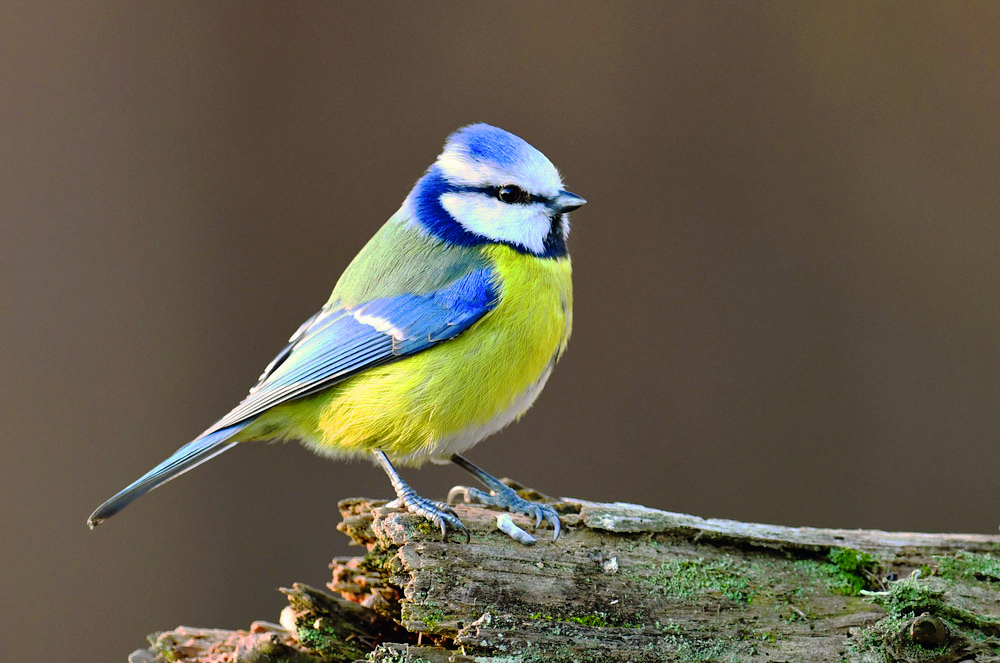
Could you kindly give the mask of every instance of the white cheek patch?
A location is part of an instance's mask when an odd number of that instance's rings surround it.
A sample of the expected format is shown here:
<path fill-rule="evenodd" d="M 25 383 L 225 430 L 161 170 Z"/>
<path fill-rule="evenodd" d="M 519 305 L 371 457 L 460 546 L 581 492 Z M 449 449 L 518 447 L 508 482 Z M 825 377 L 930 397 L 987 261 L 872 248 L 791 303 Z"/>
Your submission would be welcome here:
<path fill-rule="evenodd" d="M 483 194 L 470 192 L 456 193 L 444 193 L 440 200 L 446 211 L 468 231 L 491 240 L 520 245 L 534 253 L 545 253 L 544 241 L 550 230 L 550 222 L 545 205 L 541 203 L 527 204 L 507 204 Z"/>

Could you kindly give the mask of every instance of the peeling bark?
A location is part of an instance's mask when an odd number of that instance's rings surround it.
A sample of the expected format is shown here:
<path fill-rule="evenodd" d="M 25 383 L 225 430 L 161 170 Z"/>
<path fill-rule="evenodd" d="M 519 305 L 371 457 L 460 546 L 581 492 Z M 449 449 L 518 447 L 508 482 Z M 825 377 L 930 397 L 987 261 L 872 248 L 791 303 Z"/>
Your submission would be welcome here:
<path fill-rule="evenodd" d="M 131 663 L 192 662 L 315 663 L 330 661 L 530 663 L 536 661 L 866 661 L 1000 661 L 1000 536 L 792 528 L 701 518 L 629 505 L 566 500 L 551 502 L 561 514 L 565 533 L 555 542 L 547 530 L 536 532 L 540 542 L 528 548 L 497 531 L 497 511 L 461 505 L 455 508 L 472 533 L 472 543 L 439 540 L 440 534 L 421 519 L 367 499 L 341 501 L 342 531 L 368 550 L 363 557 L 334 559 L 330 594 L 299 584 L 286 591 L 290 601 L 278 625 L 258 622 L 248 631 L 180 629 L 150 636 L 153 648 L 132 653 Z M 522 528 L 532 529 L 524 517 L 513 517 Z"/>

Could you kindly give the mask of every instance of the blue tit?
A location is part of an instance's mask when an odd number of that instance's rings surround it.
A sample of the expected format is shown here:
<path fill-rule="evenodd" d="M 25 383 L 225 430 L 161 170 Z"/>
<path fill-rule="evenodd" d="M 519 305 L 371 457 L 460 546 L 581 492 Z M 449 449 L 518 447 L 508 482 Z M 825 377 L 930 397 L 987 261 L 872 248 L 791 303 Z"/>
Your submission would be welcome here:
<path fill-rule="evenodd" d="M 320 454 L 334 458 L 370 457 L 388 474 L 400 506 L 433 522 L 446 538 L 449 529 L 469 534 L 451 506 L 421 497 L 402 480 L 392 463 L 415 467 L 428 460 L 454 462 L 477 477 L 491 492 L 473 491 L 488 503 L 550 523 L 557 538 L 561 523 L 551 506 L 530 502 L 462 456 L 463 452 L 522 416 L 535 401 L 566 348 L 572 325 L 571 264 L 567 248 L 569 213 L 587 202 L 564 188 L 558 171 L 542 153 L 515 135 L 484 123 L 460 128 L 449 137 L 441 154 L 414 186 L 401 206 L 345 269 L 326 304 L 297 330 L 240 404 L 188 444 L 96 509 L 87 522 L 92 529 L 150 490 L 244 441 L 297 439 Z"/>

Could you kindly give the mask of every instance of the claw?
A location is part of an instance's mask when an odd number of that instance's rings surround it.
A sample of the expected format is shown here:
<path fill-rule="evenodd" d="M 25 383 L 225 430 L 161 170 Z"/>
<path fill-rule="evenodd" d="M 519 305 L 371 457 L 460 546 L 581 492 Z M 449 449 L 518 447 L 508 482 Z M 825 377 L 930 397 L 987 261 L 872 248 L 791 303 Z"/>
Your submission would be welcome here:
<path fill-rule="evenodd" d="M 447 541 L 448 526 L 464 534 L 467 543 L 471 542 L 471 535 L 460 519 L 455 511 L 447 504 L 440 502 L 432 502 L 433 506 L 437 509 L 437 519 L 435 520 L 440 526 L 442 533 L 441 541 Z"/>
<path fill-rule="evenodd" d="M 454 510 L 448 504 L 429 500 L 418 495 L 412 491 L 408 492 L 404 491 L 403 495 L 392 506 L 398 506 L 415 515 L 421 516 L 441 529 L 441 541 L 447 541 L 449 529 L 455 530 L 464 535 L 467 543 L 471 541 L 471 535 Z"/>
<path fill-rule="evenodd" d="M 559 538 L 561 531 L 561 522 L 553 508 L 552 513 L 552 519 L 549 521 L 552 526 L 554 531 L 553 536 L 553 542 Z"/>
<path fill-rule="evenodd" d="M 453 508 L 445 503 L 430 500 L 419 495 L 408 485 L 402 479 L 388 460 L 384 453 L 376 449 L 374 453 L 377 461 L 389 477 L 397 496 L 389 505 L 400 506 L 411 513 L 423 517 L 441 529 L 441 541 L 447 541 L 449 527 L 465 535 L 466 544 L 471 541 L 471 536 L 469 531 L 464 525 Z"/>
<path fill-rule="evenodd" d="M 561 532 L 561 522 L 555 509 L 549 505 L 532 502 L 523 498 L 511 488 L 458 454 L 451 456 L 454 462 L 474 475 L 488 488 L 489 492 L 470 487 L 456 486 L 449 491 L 448 500 L 449 504 L 461 495 L 465 503 L 475 503 L 502 508 L 508 511 L 534 517 L 536 530 L 545 521 L 553 526 L 553 541 L 557 540 Z M 501 528 L 513 538 L 524 543 L 519 537 Z"/>

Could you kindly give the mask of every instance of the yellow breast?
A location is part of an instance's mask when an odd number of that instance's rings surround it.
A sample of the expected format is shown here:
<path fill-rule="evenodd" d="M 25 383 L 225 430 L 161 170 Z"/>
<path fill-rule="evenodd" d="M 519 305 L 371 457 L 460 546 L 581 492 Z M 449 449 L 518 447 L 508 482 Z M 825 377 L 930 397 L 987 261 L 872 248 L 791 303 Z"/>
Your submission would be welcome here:
<path fill-rule="evenodd" d="M 495 245 L 482 249 L 495 266 L 500 294 L 499 305 L 461 335 L 416 355 L 369 370 L 297 404 L 294 423 L 286 420 L 289 436 L 298 437 L 319 452 L 334 456 L 362 456 L 377 446 L 399 461 L 410 464 L 464 450 L 521 415 L 531 404 L 568 341 L 572 322 L 571 267 L 569 257 L 557 260 L 527 256 L 505 246 Z"/>

